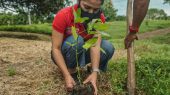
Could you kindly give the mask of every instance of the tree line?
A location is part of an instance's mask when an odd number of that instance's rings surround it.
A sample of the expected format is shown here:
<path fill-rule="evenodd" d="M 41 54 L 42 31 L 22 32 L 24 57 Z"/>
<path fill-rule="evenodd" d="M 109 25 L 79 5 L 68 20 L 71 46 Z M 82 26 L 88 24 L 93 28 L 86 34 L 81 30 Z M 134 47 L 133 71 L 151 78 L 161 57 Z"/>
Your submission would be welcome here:
<path fill-rule="evenodd" d="M 0 25 L 15 24 L 35 24 L 47 22 L 51 23 L 56 12 L 62 8 L 68 6 L 72 4 L 71 0 L 0 0 L 0 8 L 4 10 L 0 12 Z M 113 21 L 117 20 L 118 21 L 122 21 L 126 20 L 126 16 L 118 16 L 117 13 L 118 10 L 114 8 L 114 7 L 111 0 L 106 0 L 102 8 L 107 20 L 109 21 Z M 166 20 L 170 19 L 170 17 L 161 9 L 152 8 L 148 10 L 147 19 L 156 20 Z M 164 0 L 164 3 L 170 5 L 170 0 Z"/>
<path fill-rule="evenodd" d="M 42 21 L 46 18 L 47 18 L 52 15 L 51 14 L 55 13 L 60 9 L 66 6 L 67 5 L 68 5 L 72 2 L 69 0 L 0 0 L 0 8 L 3 9 L 5 10 L 3 11 L 10 11 L 10 12 L 18 14 L 20 17 L 20 15 L 24 15 L 24 17 L 26 17 L 28 21 L 24 23 L 26 23 L 31 24 L 32 22 L 32 18 L 31 18 L 32 16 L 40 21 Z M 5 14 L 6 15 L 9 13 Z"/>

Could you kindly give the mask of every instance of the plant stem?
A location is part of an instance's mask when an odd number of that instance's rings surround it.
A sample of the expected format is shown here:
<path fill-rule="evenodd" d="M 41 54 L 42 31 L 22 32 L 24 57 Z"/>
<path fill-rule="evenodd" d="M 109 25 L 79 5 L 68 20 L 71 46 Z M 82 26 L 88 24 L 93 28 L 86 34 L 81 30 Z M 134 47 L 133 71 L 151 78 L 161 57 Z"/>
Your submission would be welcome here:
<path fill-rule="evenodd" d="M 78 53 L 79 55 L 78 50 L 78 41 L 79 35 L 76 42 L 77 46 L 76 44 L 76 61 L 78 74 L 78 76 L 77 74 L 78 80 L 81 86 L 82 82 L 80 73 L 80 69 L 78 61 Z"/>

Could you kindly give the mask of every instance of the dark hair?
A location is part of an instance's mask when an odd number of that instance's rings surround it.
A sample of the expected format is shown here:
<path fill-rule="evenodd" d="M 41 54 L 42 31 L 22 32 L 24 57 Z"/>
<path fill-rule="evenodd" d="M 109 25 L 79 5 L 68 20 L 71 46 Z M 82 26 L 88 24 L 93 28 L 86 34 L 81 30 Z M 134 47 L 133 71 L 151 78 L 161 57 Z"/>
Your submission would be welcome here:
<path fill-rule="evenodd" d="M 104 0 L 101 0 L 101 4 L 103 5 L 104 4 Z M 77 3 L 80 3 L 80 0 L 77 0 Z"/>
<path fill-rule="evenodd" d="M 101 0 L 103 6 L 104 3 L 104 0 Z"/>

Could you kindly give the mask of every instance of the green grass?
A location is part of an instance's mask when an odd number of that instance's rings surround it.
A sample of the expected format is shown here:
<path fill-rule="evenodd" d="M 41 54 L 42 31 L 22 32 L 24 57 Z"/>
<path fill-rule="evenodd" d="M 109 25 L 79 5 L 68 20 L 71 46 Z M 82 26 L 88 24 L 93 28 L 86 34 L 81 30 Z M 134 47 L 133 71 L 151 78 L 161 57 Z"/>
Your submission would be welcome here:
<path fill-rule="evenodd" d="M 0 31 L 10 31 L 25 32 L 38 33 L 42 34 L 46 34 L 50 35 L 52 31 L 52 24 L 44 23 L 46 24 L 42 24 L 28 25 L 16 25 L 4 26 L 0 26 Z M 113 39 L 119 39 L 124 38 L 124 37 L 126 33 L 126 22 L 124 21 L 116 21 L 112 22 L 108 22 L 109 28 L 106 32 L 110 34 Z M 149 25 L 146 25 L 145 22 L 146 22 L 145 20 L 141 26 L 140 31 L 139 33 L 148 32 L 153 30 L 165 28 L 170 27 L 170 21 L 158 20 L 160 21 L 149 21 Z"/>
<path fill-rule="evenodd" d="M 10 66 L 7 70 L 8 76 L 12 76 L 16 75 L 16 69 L 14 67 Z"/>
<path fill-rule="evenodd" d="M 157 44 L 170 44 L 170 33 L 166 35 L 165 35 L 152 38 L 152 42 L 156 43 Z"/>
<path fill-rule="evenodd" d="M 120 39 L 125 37 L 126 31 L 126 22 L 124 21 L 115 21 L 113 22 L 109 22 L 108 25 L 109 23 L 109 28 L 107 32 L 111 35 L 113 39 Z M 143 22 L 140 28 L 139 34 L 140 33 L 149 32 L 154 30 L 161 29 L 165 28 L 170 27 L 170 21 L 164 21 L 160 20 L 158 21 L 149 21 L 149 24 L 148 27 L 145 23 L 146 21 Z"/>
<path fill-rule="evenodd" d="M 52 27 L 52 25 L 47 23 L 46 24 L 42 24 L 28 25 L 16 25 L 4 26 L 0 26 L 0 31 L 8 31 L 19 32 L 34 33 L 44 34 L 51 35 Z"/>
<path fill-rule="evenodd" d="M 167 72 L 170 72 L 170 57 L 169 59 L 170 53 L 170 34 L 166 34 L 168 35 L 159 36 L 148 39 L 136 41 L 135 44 L 135 56 L 136 62 L 135 60 L 136 68 L 136 73 L 137 89 L 138 93 L 142 94 L 151 95 L 170 95 L 170 73 Z M 125 95 L 126 91 L 127 68 L 127 59 L 122 57 L 116 60 L 112 60 L 110 63 L 109 68 L 109 72 L 111 72 L 111 74 L 110 79 L 113 86 L 112 87 L 113 91 L 119 95 Z M 126 22 L 120 21 L 116 21 L 114 22 L 110 22 L 108 23 L 110 27 L 107 32 L 112 36 L 112 39 L 110 40 L 114 45 L 116 49 L 122 49 L 124 48 L 123 39 L 125 37 L 126 31 Z M 40 25 L 30 25 L 32 26 L 25 25 L 5 26 L 0 26 L 0 31 L 11 31 L 30 32 L 43 34 L 47 34 L 50 35 L 52 30 L 51 28 L 51 24 L 42 24 Z M 149 32 L 150 31 L 165 28 L 170 27 L 170 21 L 149 21 L 148 25 L 144 22 L 141 27 L 139 33 Z M 15 70 L 9 68 L 8 73 L 8 75 L 12 76 L 15 75 Z"/>
<path fill-rule="evenodd" d="M 148 39 L 137 41 L 135 44 L 135 56 L 136 62 L 135 60 L 136 68 L 136 76 L 137 88 L 138 94 L 154 95 L 170 95 L 170 73 L 167 72 L 170 72 L 170 57 L 169 59 L 170 53 L 170 49 L 169 40 L 170 34 L 167 35 L 159 36 Z M 127 61 L 125 58 L 121 58 L 123 59 L 113 60 L 114 61 L 110 62 L 110 66 L 109 71 L 112 72 L 111 79 L 111 80 L 113 87 L 112 89 L 117 93 L 120 95 L 125 95 L 123 94 L 127 93 L 125 89 L 126 85 L 127 73 Z M 114 44 L 118 47 L 121 47 L 119 41 Z"/>

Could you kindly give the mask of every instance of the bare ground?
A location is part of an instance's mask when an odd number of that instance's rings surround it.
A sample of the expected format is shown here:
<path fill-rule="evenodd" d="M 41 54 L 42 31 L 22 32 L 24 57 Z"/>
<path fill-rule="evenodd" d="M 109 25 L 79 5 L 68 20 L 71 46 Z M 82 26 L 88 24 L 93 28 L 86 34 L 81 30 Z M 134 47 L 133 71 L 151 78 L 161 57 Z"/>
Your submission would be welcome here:
<path fill-rule="evenodd" d="M 1 39 L 0 37 L 0 95 L 67 95 L 64 86 L 64 82 L 61 74 L 57 67 L 52 62 L 50 58 L 51 42 L 47 41 L 41 41 L 29 40 L 10 38 L 6 38 L 2 37 Z M 98 95 L 112 95 L 108 93 L 110 93 L 109 84 L 111 83 L 108 83 L 107 78 L 100 78 L 100 81 L 104 81 L 100 83 L 100 89 L 102 89 L 102 93 Z M 9 76 L 11 68 L 13 68 L 15 72 L 14 76 Z"/>
<path fill-rule="evenodd" d="M 67 95 L 64 86 L 64 82 L 61 74 L 57 67 L 53 64 L 52 63 L 50 56 L 51 46 L 51 42 L 49 42 L 50 38 L 46 36 L 41 35 L 40 40 L 37 35 L 37 34 L 30 34 L 33 35 L 34 35 L 33 39 L 22 39 L 25 38 L 22 34 L 14 33 L 11 34 L 16 36 L 15 37 L 10 35 L 10 33 L 1 32 L 0 36 L 0 95 Z M 109 78 L 105 75 L 103 74 L 100 78 L 98 83 L 99 85 L 99 95 L 113 95 L 111 90 L 110 87 Z M 142 39 L 148 38 L 153 36 L 154 35 L 161 35 L 165 34 L 170 33 L 170 27 L 169 29 L 165 29 L 139 35 L 139 38 Z M 124 50 L 117 50 L 113 58 L 113 59 L 117 59 L 121 57 L 126 57 L 126 51 Z M 42 41 L 41 38 L 44 36 L 47 41 Z M 11 77 L 10 75 L 12 71 L 13 75 Z M 29 34 L 29 33 L 25 35 L 31 35 Z M 15 38 L 17 35 L 17 39 Z M 39 39 L 40 41 L 36 40 Z M 105 73 L 108 74 L 110 73 Z"/>

